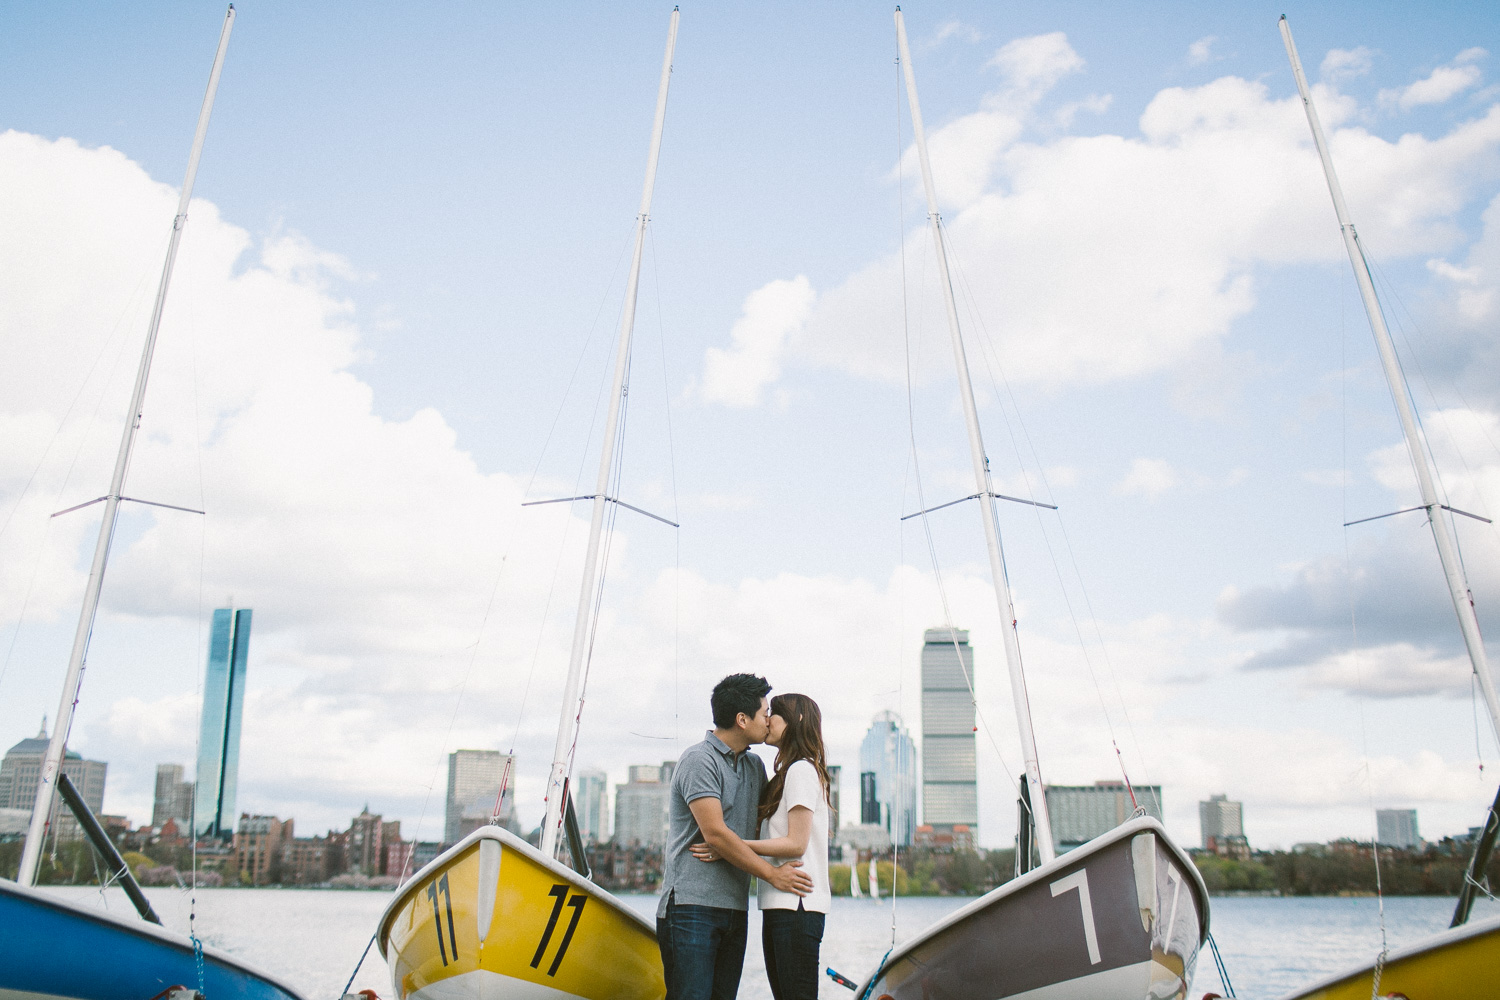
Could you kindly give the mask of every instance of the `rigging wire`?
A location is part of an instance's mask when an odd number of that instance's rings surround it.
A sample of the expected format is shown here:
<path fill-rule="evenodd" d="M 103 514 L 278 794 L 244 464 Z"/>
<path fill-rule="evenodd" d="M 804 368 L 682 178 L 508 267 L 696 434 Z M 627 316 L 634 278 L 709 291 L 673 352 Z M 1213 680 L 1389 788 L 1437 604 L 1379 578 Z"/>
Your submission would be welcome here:
<path fill-rule="evenodd" d="M 143 269 L 136 286 L 121 309 L 88 370 L 80 381 L 72 399 L 56 426 L 50 439 L 15 503 L 0 526 L 0 539 L 4 536 L 54 447 L 62 437 L 64 429 L 103 359 L 113 344 L 115 351 L 89 420 L 80 427 L 77 445 L 54 500 L 54 507 L 62 503 L 74 469 L 88 438 L 89 428 L 97 423 L 106 390 L 127 346 L 126 319 L 138 313 L 137 299 L 150 273 L 150 269 Z M 0 684 L 4 680 L 12 660 L 14 649 L 25 619 L 40 564 L 47 550 L 47 542 L 52 529 L 52 519 L 48 518 L 44 525 L 15 625 L 12 630 L 5 657 L 0 664 Z"/>
<path fill-rule="evenodd" d="M 1020 789 L 1008 760 L 1000 748 L 978 700 L 970 670 L 959 649 L 948 596 L 931 528 L 921 473 L 915 434 L 914 408 L 910 359 L 910 337 L 908 329 L 905 333 L 907 343 L 906 358 L 906 381 L 909 443 L 920 510 L 920 519 L 943 611 L 945 626 L 948 631 L 979 724 L 975 728 L 982 728 L 991 747 L 1004 768 L 1008 780 L 1019 797 Z M 1013 627 L 1013 624 L 1002 623 L 1002 627 Z M 903 270 L 903 288 L 906 277 Z"/>
<path fill-rule="evenodd" d="M 1365 705 L 1367 695 L 1359 652 L 1357 601 L 1354 586 L 1349 526 L 1346 522 L 1342 529 L 1344 556 L 1344 580 L 1350 620 L 1350 659 L 1354 670 L 1357 694 L 1355 701 L 1359 725 L 1361 749 L 1361 770 L 1366 793 L 1370 819 L 1375 820 L 1374 792 L 1371 777 Z M 1348 507 L 1349 467 L 1348 459 L 1347 374 L 1347 330 L 1344 294 L 1340 294 L 1341 400 L 1342 521 L 1349 521 Z M 1376 883 L 1381 949 L 1374 968 L 1372 1000 L 1377 997 L 1384 963 L 1388 954 L 1382 875 L 1380 867 L 1378 824 L 1371 844 Z M 1346 292 L 1348 286 L 1341 281 L 1341 291 Z"/>
<path fill-rule="evenodd" d="M 963 268 L 961 257 L 950 241 L 948 245 L 950 257 L 971 316 L 979 328 L 980 356 L 1004 415 L 1005 401 L 1009 401 L 1011 414 L 1006 414 L 1005 427 L 1027 495 L 1035 496 L 1029 470 L 1022 455 L 1014 428 L 1019 424 L 1048 502 L 1055 499 L 1049 481 L 1005 370 Z M 1033 506 L 1032 511 L 1051 564 L 1088 673 L 1105 720 L 1111 743 L 1134 808 L 1139 812 L 1140 808 L 1116 735 L 1113 717 L 1100 682 L 1051 537 L 1040 507 Z M 1060 509 L 1052 511 L 1056 519 L 1102 657 L 1106 665 L 1142 770 L 1148 772 L 1138 733 L 1130 719 L 1125 699 L 1096 614 Z"/>
<path fill-rule="evenodd" d="M 667 434 L 670 481 L 672 490 L 673 522 L 681 523 L 675 461 L 675 444 L 672 420 L 670 382 L 668 375 L 664 328 L 664 312 L 661 295 L 660 271 L 654 236 L 654 227 L 648 226 L 650 241 L 653 285 L 657 301 L 657 322 Z M 680 628 L 681 570 L 681 528 L 674 528 L 673 680 L 673 740 L 680 745 L 679 684 Z"/>

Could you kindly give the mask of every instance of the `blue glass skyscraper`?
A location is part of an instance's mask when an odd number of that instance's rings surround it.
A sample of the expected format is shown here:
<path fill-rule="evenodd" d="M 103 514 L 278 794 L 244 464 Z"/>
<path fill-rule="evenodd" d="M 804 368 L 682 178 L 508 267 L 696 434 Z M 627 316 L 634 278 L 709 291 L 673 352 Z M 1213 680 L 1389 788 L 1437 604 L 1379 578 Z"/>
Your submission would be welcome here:
<path fill-rule="evenodd" d="M 887 710 L 876 715 L 861 744 L 860 767 L 862 782 L 861 821 L 878 823 L 886 828 L 895 843 L 902 846 L 910 846 L 916 828 L 917 764 L 916 748 L 899 715 Z M 873 799 L 863 786 L 866 774 L 873 779 Z"/>
<path fill-rule="evenodd" d="M 250 609 L 221 608 L 214 611 L 205 678 L 194 799 L 194 832 L 196 836 L 227 838 L 233 834 L 237 820 L 236 799 L 241 726 L 252 613 Z"/>

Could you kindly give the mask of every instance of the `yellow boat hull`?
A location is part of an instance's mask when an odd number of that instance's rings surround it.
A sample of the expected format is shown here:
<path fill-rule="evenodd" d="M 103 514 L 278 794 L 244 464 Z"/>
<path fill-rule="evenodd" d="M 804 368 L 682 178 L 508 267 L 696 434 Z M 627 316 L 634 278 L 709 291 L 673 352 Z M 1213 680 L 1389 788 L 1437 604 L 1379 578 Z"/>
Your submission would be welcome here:
<path fill-rule="evenodd" d="M 498 827 L 486 827 L 470 835 L 418 872 L 400 891 L 381 919 L 379 945 L 391 973 L 393 989 L 400 1000 L 459 1000 L 463 998 L 548 1000 L 662 1000 L 666 991 L 654 926 L 605 891 Z"/>
<path fill-rule="evenodd" d="M 1500 918 L 1493 918 L 1446 931 L 1419 945 L 1398 950 L 1389 955 L 1381 971 L 1379 991 L 1382 996 L 1402 994 L 1414 1000 L 1500 1000 Z M 1375 967 L 1373 963 L 1320 982 L 1311 987 L 1287 996 L 1282 1000 L 1370 1000 Z"/>

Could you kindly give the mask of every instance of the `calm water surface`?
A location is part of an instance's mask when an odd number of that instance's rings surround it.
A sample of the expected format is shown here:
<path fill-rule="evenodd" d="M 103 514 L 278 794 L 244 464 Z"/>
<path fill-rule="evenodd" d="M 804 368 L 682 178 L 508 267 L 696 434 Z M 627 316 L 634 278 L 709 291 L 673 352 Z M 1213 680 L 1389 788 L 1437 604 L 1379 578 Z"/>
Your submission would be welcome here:
<path fill-rule="evenodd" d="M 309 1000 L 337 998 L 392 895 L 382 892 L 275 889 L 199 889 L 196 926 L 204 942 L 231 953 L 301 990 Z M 1380 914 L 1375 899 L 1313 898 L 1214 898 L 1211 927 L 1240 998 L 1271 1000 L 1315 978 L 1373 958 L 1380 949 Z M 822 951 L 822 963 L 861 981 L 893 941 L 891 902 L 835 899 Z M 1388 898 L 1384 917 L 1387 940 L 1394 949 L 1446 928 L 1454 903 L 1445 897 Z M 900 899 L 895 906 L 896 941 L 903 941 L 969 900 L 951 897 Z M 739 997 L 743 1000 L 770 1000 L 759 945 L 759 913 L 752 907 L 744 973 Z M 155 888 L 145 890 L 167 927 L 187 931 L 190 897 L 180 890 Z M 49 890 L 71 899 L 125 913 L 133 912 L 122 891 L 80 887 Z M 352 988 L 372 988 L 388 999 L 392 994 L 383 963 L 373 948 Z M 1207 991 L 1223 992 L 1207 948 L 1200 957 L 1192 997 Z M 654 914 L 656 896 L 624 896 L 623 901 L 647 916 Z M 820 1000 L 850 1000 L 851 993 L 825 979 Z M 1500 905 L 1476 905 L 1474 918 L 1500 915 Z"/>

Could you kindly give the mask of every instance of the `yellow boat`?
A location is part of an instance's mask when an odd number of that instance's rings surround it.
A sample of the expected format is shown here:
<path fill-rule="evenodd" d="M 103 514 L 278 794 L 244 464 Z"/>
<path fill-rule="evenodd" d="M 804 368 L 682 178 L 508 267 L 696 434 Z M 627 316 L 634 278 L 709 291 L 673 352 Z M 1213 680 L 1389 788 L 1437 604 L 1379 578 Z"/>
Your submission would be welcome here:
<path fill-rule="evenodd" d="M 653 924 L 598 886 L 499 827 L 489 825 L 472 833 L 419 871 L 401 890 L 381 918 L 377 940 L 400 1000 L 459 1000 L 463 998 L 497 998 L 608 1000 L 658 1000 L 665 996 L 664 977 Z"/>
<path fill-rule="evenodd" d="M 1395 951 L 1388 955 L 1381 970 L 1379 996 L 1403 995 L 1414 1000 L 1500 1000 L 1500 916 L 1453 928 L 1415 946 Z M 1324 980 L 1287 996 L 1282 1000 L 1370 1000 L 1374 983 L 1375 961 L 1358 968 Z"/>

